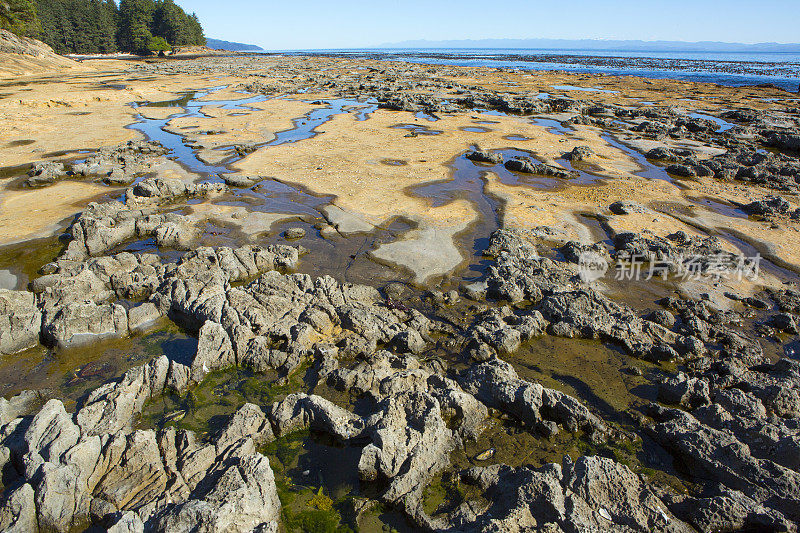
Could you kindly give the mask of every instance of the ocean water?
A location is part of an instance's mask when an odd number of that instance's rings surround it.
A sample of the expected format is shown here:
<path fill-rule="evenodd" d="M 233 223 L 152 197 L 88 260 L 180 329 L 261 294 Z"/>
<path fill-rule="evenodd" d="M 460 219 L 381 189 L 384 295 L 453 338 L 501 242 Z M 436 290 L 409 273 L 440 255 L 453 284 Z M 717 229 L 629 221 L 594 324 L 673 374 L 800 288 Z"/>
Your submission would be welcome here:
<path fill-rule="evenodd" d="M 730 86 L 740 86 L 770 83 L 791 92 L 797 92 L 800 84 L 800 53 L 704 52 L 673 52 L 651 51 L 559 49 L 460 49 L 426 48 L 394 49 L 381 48 L 377 49 L 345 49 L 277 51 L 282 54 L 303 54 L 373 58 L 424 64 L 440 64 L 479 67 L 490 67 L 539 71 L 550 70 L 595 74 L 627 75 L 658 79 L 673 79 L 714 83 Z"/>

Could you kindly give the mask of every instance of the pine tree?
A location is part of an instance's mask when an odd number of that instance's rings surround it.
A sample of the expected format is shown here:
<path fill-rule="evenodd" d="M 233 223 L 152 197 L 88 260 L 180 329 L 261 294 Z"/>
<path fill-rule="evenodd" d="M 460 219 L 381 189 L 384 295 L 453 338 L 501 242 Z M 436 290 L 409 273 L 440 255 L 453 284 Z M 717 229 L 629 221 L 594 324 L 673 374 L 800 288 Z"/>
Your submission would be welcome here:
<path fill-rule="evenodd" d="M 111 53 L 117 50 L 116 40 L 117 28 L 117 17 L 116 6 L 112 0 L 90 0 L 93 6 L 93 18 L 95 22 L 93 34 L 93 40 L 94 48 L 100 53 Z"/>
<path fill-rule="evenodd" d="M 39 4 L 44 4 L 51 3 L 53 8 L 50 23 L 50 41 L 44 41 L 48 44 L 59 54 L 74 53 L 72 46 L 73 40 L 73 28 L 69 18 L 69 6 L 67 2 L 63 0 L 56 0 L 51 2 L 48 0 L 39 0 Z"/>
<path fill-rule="evenodd" d="M 36 33 L 39 27 L 37 14 L 35 6 L 31 0 L 0 0 L 0 28 L 22 35 L 30 35 Z"/>
<path fill-rule="evenodd" d="M 206 45 L 206 39 L 200 22 L 198 17 L 197 17 L 196 13 L 193 13 L 188 17 L 192 36 L 193 40 L 192 44 L 197 45 Z"/>
<path fill-rule="evenodd" d="M 70 29 L 69 36 L 69 40 L 66 45 L 67 49 L 74 53 L 92 53 L 96 52 L 93 45 L 92 32 L 93 34 L 93 22 L 91 19 L 91 12 L 89 2 L 78 0 L 68 0 L 67 23 Z"/>
<path fill-rule="evenodd" d="M 48 44 L 58 53 L 110 53 L 118 50 L 146 54 L 152 51 L 166 50 L 173 46 L 196 45 L 205 44 L 202 27 L 196 15 L 189 15 L 172 0 L 120 0 L 119 8 L 114 0 L 0 0 L 0 27 L 39 39 Z"/>
<path fill-rule="evenodd" d="M 157 2 L 157 7 L 154 14 L 153 27 L 153 34 L 162 37 L 173 46 L 179 46 L 192 44 L 192 36 L 188 18 L 184 11 L 171 0 L 162 0 Z"/>
<path fill-rule="evenodd" d="M 155 10 L 155 3 L 147 0 L 121 0 L 119 9 L 120 15 L 119 38 L 120 49 L 137 53 L 149 53 L 148 46 L 153 35 L 150 29 L 153 21 L 153 14 Z"/>

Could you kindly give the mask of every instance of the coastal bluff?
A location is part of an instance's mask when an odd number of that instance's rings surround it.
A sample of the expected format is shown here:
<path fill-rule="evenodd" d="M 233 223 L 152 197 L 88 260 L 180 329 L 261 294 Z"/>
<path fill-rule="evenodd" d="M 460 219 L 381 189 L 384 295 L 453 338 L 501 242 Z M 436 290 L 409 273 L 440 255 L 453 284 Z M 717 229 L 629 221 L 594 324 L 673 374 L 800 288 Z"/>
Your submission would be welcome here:
<path fill-rule="evenodd" d="M 23 76 L 56 70 L 75 69 L 83 69 L 80 63 L 57 54 L 46 44 L 35 39 L 18 36 L 6 30 L 0 29 L 0 78 Z"/>

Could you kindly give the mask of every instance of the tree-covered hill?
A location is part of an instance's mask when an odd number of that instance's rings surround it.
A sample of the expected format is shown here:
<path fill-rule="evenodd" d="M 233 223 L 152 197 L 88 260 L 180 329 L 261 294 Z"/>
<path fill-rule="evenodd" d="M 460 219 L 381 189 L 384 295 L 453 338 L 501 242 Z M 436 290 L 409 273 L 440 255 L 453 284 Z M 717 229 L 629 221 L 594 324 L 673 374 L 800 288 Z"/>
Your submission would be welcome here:
<path fill-rule="evenodd" d="M 118 6 L 114 0 L 0 0 L 0 27 L 18 34 L 42 40 L 60 54 L 75 53 L 82 54 L 107 53 L 119 51 L 140 53 L 167 50 L 172 46 L 201 45 L 205 44 L 202 26 L 195 14 L 188 14 L 172 0 L 121 0 Z"/>
<path fill-rule="evenodd" d="M 207 46 L 212 49 L 232 51 L 263 51 L 262 47 L 255 45 L 210 38 L 207 38 Z"/>

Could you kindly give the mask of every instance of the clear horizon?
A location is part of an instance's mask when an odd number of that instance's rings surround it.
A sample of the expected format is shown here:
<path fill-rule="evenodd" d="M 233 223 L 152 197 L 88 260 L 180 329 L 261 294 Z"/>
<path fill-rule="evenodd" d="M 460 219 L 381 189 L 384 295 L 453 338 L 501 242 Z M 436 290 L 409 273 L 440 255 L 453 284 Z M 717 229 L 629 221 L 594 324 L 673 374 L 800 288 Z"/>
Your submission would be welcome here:
<path fill-rule="evenodd" d="M 273 50 L 376 47 L 383 44 L 414 40 L 442 41 L 448 40 L 515 39 L 570 39 L 669 41 L 699 42 L 710 41 L 746 44 L 766 43 L 793 44 L 799 41 L 800 11 L 796 0 L 765 0 L 760 2 L 733 0 L 722 5 L 714 0 L 652 0 L 643 10 L 641 2 L 631 0 L 610 0 L 602 3 L 579 0 L 571 2 L 567 13 L 564 5 L 520 0 L 502 0 L 487 7 L 485 3 L 470 0 L 430 3 L 419 0 L 366 2 L 362 0 L 345 0 L 334 5 L 318 0 L 306 1 L 302 6 L 282 4 L 265 5 L 251 0 L 231 0 L 223 6 L 210 0 L 177 1 L 188 12 L 197 13 L 208 37 L 257 45 Z"/>

